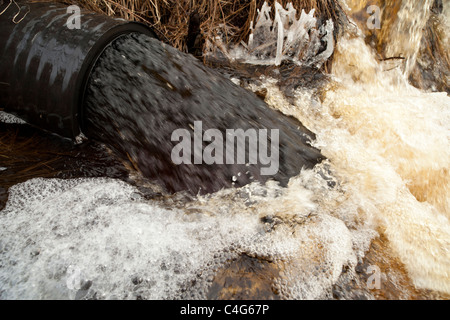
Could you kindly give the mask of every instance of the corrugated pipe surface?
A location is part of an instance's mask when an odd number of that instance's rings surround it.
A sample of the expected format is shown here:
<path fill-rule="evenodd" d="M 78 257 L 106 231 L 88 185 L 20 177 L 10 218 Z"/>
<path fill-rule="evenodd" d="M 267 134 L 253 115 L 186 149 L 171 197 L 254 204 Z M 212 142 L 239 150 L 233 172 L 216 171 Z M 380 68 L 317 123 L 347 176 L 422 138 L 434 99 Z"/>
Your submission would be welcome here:
<path fill-rule="evenodd" d="M 80 134 L 80 125 L 85 88 L 91 71 L 100 55 L 107 46 L 122 35 L 134 32 L 155 36 L 151 29 L 142 24 L 109 17 L 57 3 L 35 3 L 26 1 L 14 2 L 7 0 L 0 7 L 0 108 L 22 118 L 30 124 L 75 140 Z"/>

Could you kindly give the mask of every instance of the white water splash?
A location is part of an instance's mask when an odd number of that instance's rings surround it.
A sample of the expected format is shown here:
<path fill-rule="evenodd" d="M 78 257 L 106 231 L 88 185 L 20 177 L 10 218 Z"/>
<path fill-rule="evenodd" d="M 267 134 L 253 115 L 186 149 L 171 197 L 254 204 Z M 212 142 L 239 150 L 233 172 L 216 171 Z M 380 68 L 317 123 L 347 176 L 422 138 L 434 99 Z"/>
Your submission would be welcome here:
<path fill-rule="evenodd" d="M 5 299 L 71 299 L 75 298 L 122 299 L 134 299 L 138 297 L 149 299 L 205 298 L 216 271 L 241 254 L 269 259 L 283 267 L 284 272 L 273 283 L 283 298 L 302 299 L 316 299 L 326 296 L 338 278 L 344 266 L 354 267 L 360 251 L 367 250 L 361 241 L 361 234 L 348 229 L 344 222 L 324 211 L 316 200 L 329 188 L 317 172 L 305 171 L 287 190 L 270 183 L 265 188 L 254 184 L 239 190 L 226 190 L 187 205 L 186 210 L 164 209 L 154 202 L 145 201 L 136 189 L 122 182 L 104 179 L 70 180 L 71 181 L 35 179 L 11 188 L 8 204 L 0 215 L 0 298 Z M 269 217 L 280 222 L 277 227 L 261 221 L 261 217 Z M 363 238 L 375 236 L 369 231 Z"/>
<path fill-rule="evenodd" d="M 388 43 L 386 50 L 387 57 L 392 57 L 401 56 L 406 57 L 405 64 L 403 69 L 405 76 L 409 76 L 416 63 L 417 58 L 419 51 L 424 29 L 429 19 L 431 10 L 430 10 L 434 0 L 425 0 L 423 1 L 410 0 L 406 1 L 402 1 L 400 9 L 398 13 L 398 17 L 389 32 L 389 38 L 395 40 Z"/>
<path fill-rule="evenodd" d="M 352 201 L 363 217 L 372 217 L 388 237 L 390 245 L 404 264 L 415 285 L 419 287 L 450 293 L 450 197 L 450 99 L 446 93 L 425 93 L 409 85 L 403 73 L 397 69 L 386 73 L 382 64 L 377 61 L 373 52 L 365 43 L 363 38 L 347 37 L 340 39 L 333 66 L 335 80 L 324 89 L 320 101 L 312 91 L 298 89 L 295 104 L 288 102 L 273 81 L 267 81 L 261 86 L 268 90 L 266 100 L 271 106 L 297 118 L 317 135 L 316 145 L 329 160 L 336 177 L 343 183 L 346 198 Z M 252 90 L 261 90 L 260 86 Z"/>

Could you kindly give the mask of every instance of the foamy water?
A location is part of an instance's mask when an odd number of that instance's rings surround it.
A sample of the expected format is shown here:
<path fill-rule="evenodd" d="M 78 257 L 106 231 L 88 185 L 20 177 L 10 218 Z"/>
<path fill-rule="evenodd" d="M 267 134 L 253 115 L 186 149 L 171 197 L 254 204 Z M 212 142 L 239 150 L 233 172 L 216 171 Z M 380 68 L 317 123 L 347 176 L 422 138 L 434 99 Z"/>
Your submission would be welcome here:
<path fill-rule="evenodd" d="M 296 117 L 317 135 L 316 145 L 329 160 L 333 171 L 345 190 L 346 202 L 353 202 L 353 208 L 363 220 L 372 219 L 388 237 L 390 244 L 405 265 L 415 284 L 419 287 L 449 292 L 450 288 L 449 268 L 450 264 L 450 201 L 449 197 L 450 185 L 449 167 L 450 161 L 450 98 L 444 93 L 424 93 L 408 85 L 401 74 L 396 71 L 386 74 L 361 39 L 341 39 L 335 62 L 335 79 L 324 92 L 322 101 L 308 92 L 298 91 L 296 104 L 289 104 L 276 86 L 269 84 L 265 85 L 269 92 L 267 100 L 271 106 Z"/>
<path fill-rule="evenodd" d="M 150 299 L 205 298 L 216 271 L 241 254 L 268 259 L 283 267 L 283 273 L 273 282 L 282 297 L 296 299 L 316 299 L 325 297 L 332 284 L 336 282 L 344 266 L 355 267 L 358 257 L 366 248 L 373 233 L 361 234 L 360 230 L 349 230 L 344 222 L 323 210 L 317 200 L 327 187 L 320 175 L 309 170 L 293 181 L 290 188 L 283 189 L 271 184 L 265 187 L 251 185 L 237 192 L 228 190 L 186 205 L 185 210 L 163 208 L 158 203 L 145 201 L 136 189 L 118 181 L 101 179 L 68 181 L 35 179 L 11 188 L 9 201 L 0 218 L 1 242 L 0 268 L 1 298 L 6 299 L 66 299 L 70 298 L 133 299 L 138 297 Z M 277 226 L 261 221 L 263 217 L 278 221 Z"/>

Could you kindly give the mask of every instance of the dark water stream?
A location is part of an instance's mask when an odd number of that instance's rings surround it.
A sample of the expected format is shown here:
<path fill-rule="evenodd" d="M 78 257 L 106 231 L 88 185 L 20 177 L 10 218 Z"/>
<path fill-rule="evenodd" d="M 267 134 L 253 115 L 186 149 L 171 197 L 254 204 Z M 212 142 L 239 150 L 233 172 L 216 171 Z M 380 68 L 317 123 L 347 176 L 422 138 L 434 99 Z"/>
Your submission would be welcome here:
<path fill-rule="evenodd" d="M 269 107 L 253 93 L 238 86 L 215 71 L 207 68 L 196 59 L 145 35 L 134 34 L 121 37 L 105 50 L 91 76 L 84 117 L 86 121 L 84 130 L 87 136 L 107 143 L 125 159 L 129 160 L 144 176 L 158 183 L 170 192 L 187 190 L 194 194 L 214 191 L 233 186 L 239 187 L 255 181 L 263 182 L 272 178 L 285 186 L 291 177 L 298 175 L 303 168 L 311 168 L 325 158 L 317 150 L 309 145 L 315 136 L 296 119 L 287 117 Z M 256 149 L 251 149 L 249 139 L 246 145 L 235 145 L 234 150 L 227 148 L 224 140 L 221 158 L 223 163 L 206 164 L 202 159 L 196 164 L 174 164 L 171 154 L 179 140 L 171 141 L 172 133 L 179 129 L 187 129 L 191 134 L 192 147 L 195 143 L 194 127 L 200 122 L 202 129 L 199 133 L 203 135 L 209 129 L 218 129 L 225 139 L 229 134 L 226 130 L 232 129 L 253 130 L 258 133 L 267 128 L 267 138 L 272 138 L 273 130 L 279 130 L 279 158 L 273 160 L 279 162 L 278 171 L 274 168 L 273 174 L 262 175 L 261 168 L 268 167 L 267 160 L 264 166 L 261 161 L 249 161 L 251 157 L 256 158 Z M 268 142 L 264 150 L 269 157 L 276 156 L 269 151 L 277 145 Z M 245 149 L 245 162 L 240 162 L 236 156 Z M 227 161 L 230 150 L 235 152 L 234 161 Z M 197 150 L 192 150 L 190 160 L 194 163 Z M 211 142 L 203 142 L 203 150 Z M 266 137 L 258 135 L 259 143 Z"/>

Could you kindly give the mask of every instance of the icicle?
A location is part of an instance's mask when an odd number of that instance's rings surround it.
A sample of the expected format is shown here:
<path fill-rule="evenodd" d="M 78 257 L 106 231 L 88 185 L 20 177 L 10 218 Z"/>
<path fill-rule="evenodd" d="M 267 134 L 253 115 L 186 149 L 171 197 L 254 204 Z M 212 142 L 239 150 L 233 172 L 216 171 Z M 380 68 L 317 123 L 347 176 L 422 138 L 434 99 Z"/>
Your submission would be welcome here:
<path fill-rule="evenodd" d="M 326 42 L 327 44 L 327 48 L 323 52 L 319 54 L 314 56 L 313 59 L 307 64 L 310 65 L 317 67 L 315 68 L 320 68 L 323 63 L 331 56 L 334 51 L 334 41 L 333 34 L 334 28 L 333 24 L 331 20 L 328 20 L 325 26 L 321 26 L 320 31 L 320 33 L 324 34 L 323 38 Z"/>
<path fill-rule="evenodd" d="M 284 9 L 281 6 L 277 1 L 275 4 L 276 10 L 275 17 L 275 21 L 277 24 L 278 29 L 277 48 L 276 56 L 275 61 L 275 65 L 278 66 L 280 65 L 283 57 L 283 51 L 284 33 L 284 29 L 283 22 L 280 13 L 280 11 Z"/>
<path fill-rule="evenodd" d="M 317 29 L 317 20 L 314 16 L 315 10 L 313 9 L 307 14 L 303 9 L 299 19 L 296 18 L 298 12 L 290 2 L 285 10 L 280 3 L 275 2 L 275 17 L 273 22 L 270 17 L 271 8 L 266 1 L 262 7 L 258 12 L 255 26 L 251 22 L 249 40 L 247 46 L 242 44 L 229 51 L 230 55 L 234 58 L 246 63 L 270 65 L 270 64 L 279 66 L 285 59 L 300 65 L 309 65 L 319 67 L 330 57 L 334 49 L 334 44 L 332 34 L 334 26 L 330 19 L 326 24 Z M 326 43 L 326 48 L 322 53 L 318 54 L 319 50 L 321 49 L 322 43 Z"/>
<path fill-rule="evenodd" d="M 254 42 L 253 36 L 254 38 L 253 31 L 254 33 L 253 26 L 253 21 L 251 21 L 250 24 L 250 33 L 249 37 L 248 46 L 246 47 L 251 48 L 253 47 L 253 40 Z"/>

